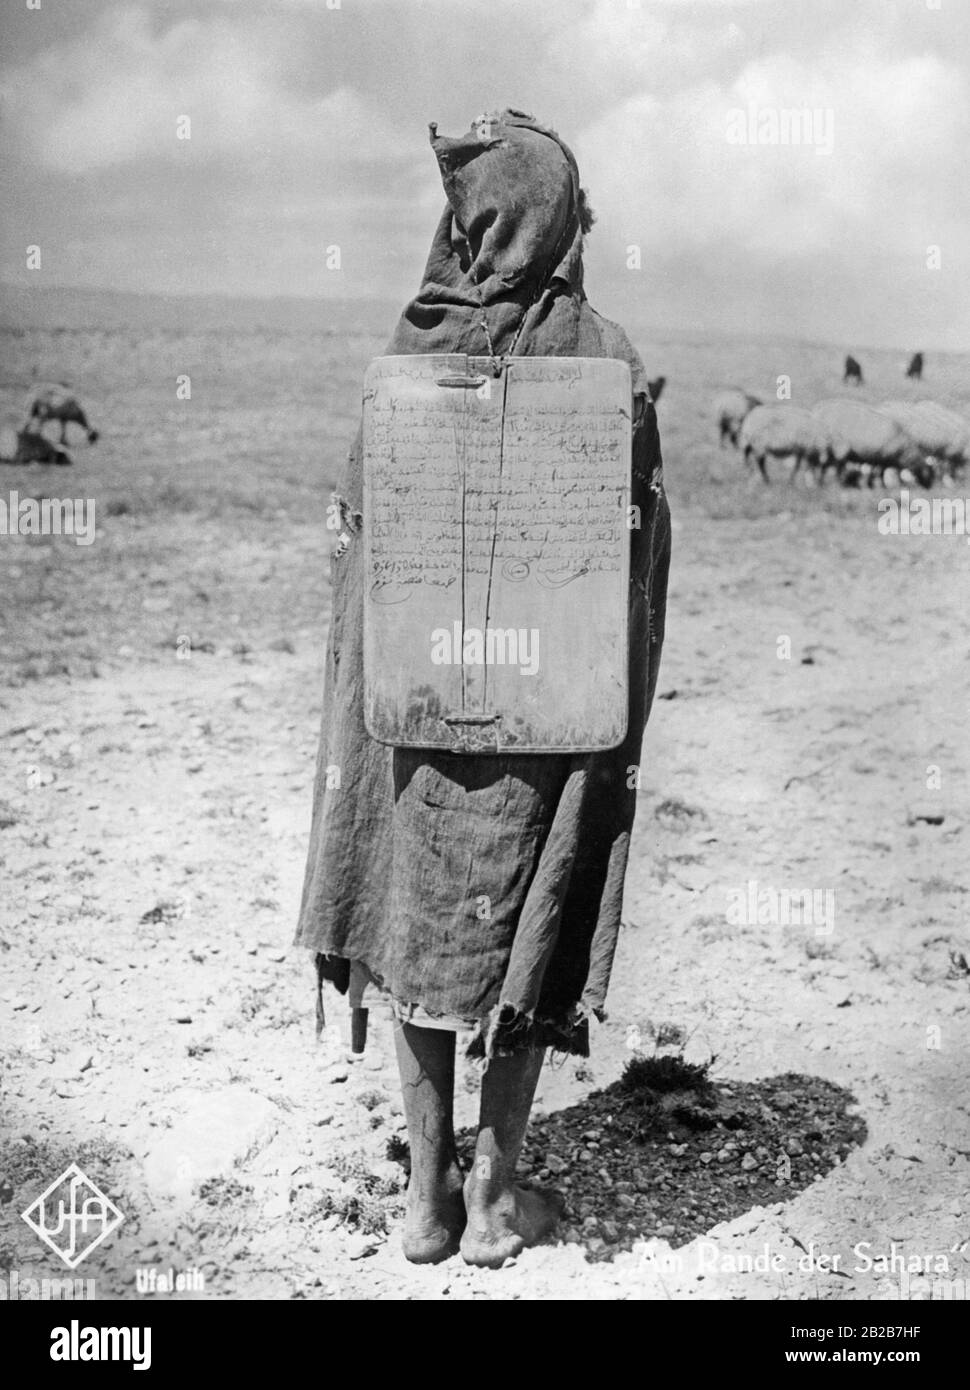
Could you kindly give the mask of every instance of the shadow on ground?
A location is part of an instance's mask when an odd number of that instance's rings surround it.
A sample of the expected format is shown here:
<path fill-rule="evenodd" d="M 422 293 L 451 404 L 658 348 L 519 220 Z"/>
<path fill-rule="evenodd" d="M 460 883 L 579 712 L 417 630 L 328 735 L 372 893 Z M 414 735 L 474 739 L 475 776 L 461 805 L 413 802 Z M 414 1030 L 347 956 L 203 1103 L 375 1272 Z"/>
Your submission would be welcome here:
<path fill-rule="evenodd" d="M 867 1138 L 865 1122 L 853 1112 L 855 1098 L 846 1090 L 821 1078 L 789 1073 L 752 1082 L 712 1082 L 703 1067 L 693 1067 L 676 1057 L 637 1058 L 618 1081 L 580 1103 L 530 1124 L 521 1163 L 524 1180 L 565 1193 L 568 1205 L 558 1239 L 582 1244 L 593 1258 L 608 1258 L 642 1240 L 660 1237 L 677 1247 L 756 1206 L 784 1202 L 832 1169 Z M 464 1165 L 470 1164 L 475 1132 L 465 1130 L 458 1139 Z"/>

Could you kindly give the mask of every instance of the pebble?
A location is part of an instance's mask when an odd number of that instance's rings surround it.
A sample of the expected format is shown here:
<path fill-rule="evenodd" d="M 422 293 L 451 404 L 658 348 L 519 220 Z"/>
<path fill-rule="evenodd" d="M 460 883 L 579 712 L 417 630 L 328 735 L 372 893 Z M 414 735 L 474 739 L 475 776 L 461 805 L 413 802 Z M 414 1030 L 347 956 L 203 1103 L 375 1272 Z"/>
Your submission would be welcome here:
<path fill-rule="evenodd" d="M 54 1062 L 53 1075 L 66 1080 L 77 1079 L 94 1064 L 92 1054 L 84 1049 L 79 1049 Z"/>
<path fill-rule="evenodd" d="M 743 1157 L 741 1163 L 742 1170 L 749 1171 L 757 1167 L 757 1160 L 752 1153 L 746 1153 Z"/>
<path fill-rule="evenodd" d="M 549 1153 L 545 1155 L 544 1165 L 551 1173 L 557 1175 L 563 1172 L 568 1166 L 565 1160 L 557 1154 L 553 1153 Z"/>
<path fill-rule="evenodd" d="M 346 1244 L 347 1253 L 349 1260 L 358 1260 L 375 1252 L 378 1248 L 381 1241 L 377 1235 L 366 1235 L 362 1233 L 356 1233 L 348 1237 Z"/>

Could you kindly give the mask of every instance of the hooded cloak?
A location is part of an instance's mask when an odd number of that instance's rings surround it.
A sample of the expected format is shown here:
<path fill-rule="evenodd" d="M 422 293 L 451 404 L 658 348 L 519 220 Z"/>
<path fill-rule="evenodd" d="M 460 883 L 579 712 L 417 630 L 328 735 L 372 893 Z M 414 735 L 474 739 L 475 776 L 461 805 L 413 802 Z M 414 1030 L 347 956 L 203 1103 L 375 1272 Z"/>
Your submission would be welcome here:
<path fill-rule="evenodd" d="M 536 1045 L 587 1056 L 589 1014 L 602 1018 L 619 927 L 643 731 L 653 698 L 663 637 L 670 533 L 656 420 L 642 365 L 622 330 L 593 311 L 583 293 L 582 240 L 592 221 L 573 156 L 556 134 L 519 111 L 482 116 L 457 140 L 430 134 L 448 201 L 435 233 L 419 293 L 403 313 L 386 353 L 609 357 L 627 361 L 633 381 L 632 507 L 629 607 L 629 725 L 620 747 L 591 754 L 458 754 L 389 747 L 369 738 L 363 718 L 363 476 L 360 433 L 351 452 L 341 506 L 345 541 L 331 563 L 333 603 L 325 673 L 324 705 L 308 856 L 296 942 L 317 956 L 319 977 L 353 996 L 361 978 L 380 988 L 405 1022 L 472 1026 L 469 1055 L 489 1057 Z"/>

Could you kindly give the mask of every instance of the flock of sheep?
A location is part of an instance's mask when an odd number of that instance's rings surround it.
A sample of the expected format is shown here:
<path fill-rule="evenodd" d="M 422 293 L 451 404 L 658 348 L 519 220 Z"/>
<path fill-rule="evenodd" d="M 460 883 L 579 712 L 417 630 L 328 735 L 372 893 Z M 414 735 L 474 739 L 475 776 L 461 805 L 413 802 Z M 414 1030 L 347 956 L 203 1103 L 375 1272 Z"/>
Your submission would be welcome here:
<path fill-rule="evenodd" d="M 842 484 L 858 486 L 864 478 L 872 487 L 877 479 L 885 483 L 887 472 L 895 473 L 899 481 L 928 488 L 939 480 L 954 480 L 970 460 L 970 424 L 956 412 L 929 400 L 917 403 L 887 401 L 878 407 L 848 398 L 825 399 L 810 409 L 788 403 L 766 404 L 737 387 L 719 393 L 714 404 L 722 447 L 727 440 L 739 450 L 749 468 L 755 463 L 767 483 L 767 459 L 793 460 L 792 478 L 805 466 L 819 483 L 831 468 Z"/>

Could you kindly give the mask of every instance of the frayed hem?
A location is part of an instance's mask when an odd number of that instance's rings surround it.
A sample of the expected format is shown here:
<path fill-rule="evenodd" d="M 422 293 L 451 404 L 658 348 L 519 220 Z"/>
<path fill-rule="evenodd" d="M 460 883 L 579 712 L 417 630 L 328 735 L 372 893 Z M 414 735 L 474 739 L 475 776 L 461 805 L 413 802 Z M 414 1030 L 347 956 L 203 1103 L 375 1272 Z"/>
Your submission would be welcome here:
<path fill-rule="evenodd" d="M 450 1013 L 436 1015 L 421 1004 L 397 999 L 384 982 L 366 962 L 360 961 L 366 968 L 376 988 L 385 996 L 396 1019 L 420 1028 L 422 1022 L 414 1017 L 418 1010 L 423 1010 L 429 1018 L 451 1019 L 473 1033 L 465 1049 L 465 1056 L 486 1066 L 493 1058 L 511 1056 L 519 1052 L 549 1048 L 554 1054 L 571 1055 L 585 1058 L 589 1056 L 589 1014 L 602 1019 L 602 1011 L 575 1004 L 552 1016 L 536 1016 L 507 1003 L 499 1003 L 482 1018 L 462 1019 Z M 317 991 L 316 996 L 316 1034 L 318 1041 L 326 1027 L 323 1000 L 323 982 L 328 981 L 344 996 L 349 990 L 350 961 L 345 958 L 316 952 Z"/>
<path fill-rule="evenodd" d="M 479 1021 L 466 1050 L 466 1057 L 486 1063 L 496 1057 L 510 1056 L 523 1051 L 550 1049 L 553 1053 L 589 1057 L 589 1022 L 587 1013 L 579 1006 L 573 1006 L 563 1014 L 555 1017 L 537 1017 L 521 1011 L 509 1004 L 500 1004 L 484 1019 Z"/>

